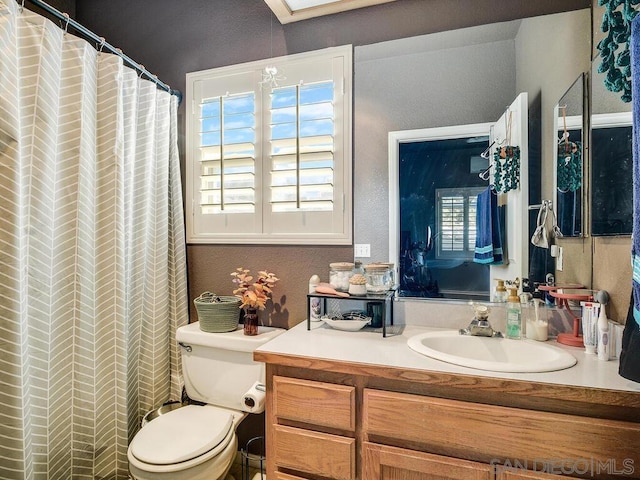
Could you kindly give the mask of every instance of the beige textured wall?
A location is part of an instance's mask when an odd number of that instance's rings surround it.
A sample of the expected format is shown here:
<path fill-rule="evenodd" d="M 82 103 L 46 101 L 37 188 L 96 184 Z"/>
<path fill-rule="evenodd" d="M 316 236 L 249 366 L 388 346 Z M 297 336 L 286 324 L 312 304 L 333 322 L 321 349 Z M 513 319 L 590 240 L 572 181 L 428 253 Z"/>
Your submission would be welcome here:
<path fill-rule="evenodd" d="M 583 238 L 564 238 L 557 241 L 558 245 L 563 248 L 563 271 L 556 271 L 556 283 L 560 284 L 577 283 L 591 288 L 592 282 L 593 268 L 592 249 L 593 239 L 589 237 Z"/>
<path fill-rule="evenodd" d="M 353 261 L 353 248 L 349 246 L 261 246 L 241 245 L 237 246 L 221 245 L 189 245 L 187 249 L 189 280 L 189 296 L 191 304 L 191 321 L 196 321 L 197 317 L 192 300 L 204 291 L 212 291 L 220 295 L 231 295 L 234 286 L 230 273 L 240 266 L 249 269 L 254 273 L 260 270 L 266 270 L 275 273 L 280 279 L 274 290 L 273 299 L 260 314 L 260 320 L 266 325 L 289 328 L 306 319 L 306 299 L 309 278 L 314 274 L 318 274 L 323 281 L 328 281 L 329 262 Z"/>
<path fill-rule="evenodd" d="M 630 300 L 632 279 L 631 260 L 631 237 L 593 237 L 593 288 L 597 290 L 605 290 L 609 292 L 611 298 L 607 308 L 608 317 L 621 323 L 625 322 Z"/>

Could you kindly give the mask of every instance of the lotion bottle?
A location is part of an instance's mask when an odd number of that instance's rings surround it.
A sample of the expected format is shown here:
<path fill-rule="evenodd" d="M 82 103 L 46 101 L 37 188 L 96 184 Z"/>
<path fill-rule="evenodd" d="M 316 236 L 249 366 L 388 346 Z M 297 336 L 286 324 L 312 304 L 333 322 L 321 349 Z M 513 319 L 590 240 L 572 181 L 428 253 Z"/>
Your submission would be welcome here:
<path fill-rule="evenodd" d="M 502 303 L 506 302 L 508 297 L 506 289 L 504 284 L 504 280 L 500 279 L 496 279 L 497 283 L 495 289 L 493 299 L 492 301 L 498 303 Z"/>
<path fill-rule="evenodd" d="M 603 303 L 600 308 L 597 325 L 598 327 L 597 353 L 600 360 L 607 361 L 609 360 L 609 325 L 605 310 L 605 306 Z"/>
<path fill-rule="evenodd" d="M 521 308 L 520 299 L 517 294 L 517 287 L 509 287 L 509 296 L 507 299 L 506 338 L 515 339 L 522 339 L 522 331 Z"/>

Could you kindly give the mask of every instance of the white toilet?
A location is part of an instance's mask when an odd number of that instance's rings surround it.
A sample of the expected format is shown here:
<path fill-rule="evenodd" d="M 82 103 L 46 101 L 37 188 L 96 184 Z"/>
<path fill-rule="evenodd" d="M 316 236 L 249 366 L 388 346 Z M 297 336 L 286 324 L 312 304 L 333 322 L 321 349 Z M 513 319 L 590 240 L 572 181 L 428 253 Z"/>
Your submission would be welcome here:
<path fill-rule="evenodd" d="M 136 480 L 217 480 L 225 478 L 235 458 L 237 450 L 236 428 L 248 413 L 261 413 L 264 409 L 264 401 L 245 401 L 245 394 L 250 391 L 256 382 L 265 383 L 264 364 L 253 361 L 253 350 L 284 332 L 281 328 L 260 327 L 258 336 L 244 336 L 242 328 L 228 333 L 209 333 L 201 331 L 197 322 L 178 328 L 176 338 L 181 347 L 182 367 L 186 391 L 189 397 L 206 405 L 190 405 L 173 410 L 144 425 L 130 443 L 127 453 L 131 477 Z"/>

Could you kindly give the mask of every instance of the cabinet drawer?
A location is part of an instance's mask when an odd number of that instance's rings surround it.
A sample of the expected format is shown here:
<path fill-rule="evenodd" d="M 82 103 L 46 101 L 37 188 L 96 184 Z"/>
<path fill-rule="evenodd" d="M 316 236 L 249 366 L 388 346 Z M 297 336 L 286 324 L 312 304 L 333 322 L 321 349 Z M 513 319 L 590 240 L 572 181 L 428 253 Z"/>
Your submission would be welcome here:
<path fill-rule="evenodd" d="M 273 409 L 276 417 L 322 426 L 352 431 L 355 431 L 355 387 L 283 377 L 274 376 L 273 385 Z"/>
<path fill-rule="evenodd" d="M 291 475 L 280 472 L 276 472 L 273 477 L 277 480 L 308 480 L 306 478 Z"/>
<path fill-rule="evenodd" d="M 276 468 L 286 468 L 306 473 L 319 475 L 338 480 L 350 480 L 355 478 L 355 439 L 279 425 L 274 425 L 274 432 L 275 447 L 274 451 Z"/>
<path fill-rule="evenodd" d="M 622 466 L 631 462 L 636 465 L 640 465 L 640 426 L 634 423 L 518 409 L 414 395 L 365 389 L 363 403 L 364 433 L 369 440 L 382 439 L 399 439 L 431 452 L 461 458 L 486 462 L 508 462 L 519 461 L 532 462 L 548 459 L 562 459 L 564 463 L 592 461 L 607 462 Z"/>

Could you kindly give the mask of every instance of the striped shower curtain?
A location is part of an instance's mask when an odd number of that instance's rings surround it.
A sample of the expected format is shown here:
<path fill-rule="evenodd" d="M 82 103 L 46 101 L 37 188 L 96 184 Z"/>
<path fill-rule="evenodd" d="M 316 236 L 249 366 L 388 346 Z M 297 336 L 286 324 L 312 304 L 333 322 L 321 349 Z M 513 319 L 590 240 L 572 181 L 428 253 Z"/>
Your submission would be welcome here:
<path fill-rule="evenodd" d="M 96 48 L 10 0 L 0 0 L 0 479 L 127 479 L 127 446 L 145 412 L 167 400 L 180 398 L 179 352 L 175 343 L 175 328 L 187 322 L 186 266 L 182 200 L 177 145 L 177 99 L 125 67 L 118 56 L 97 52 Z"/>

